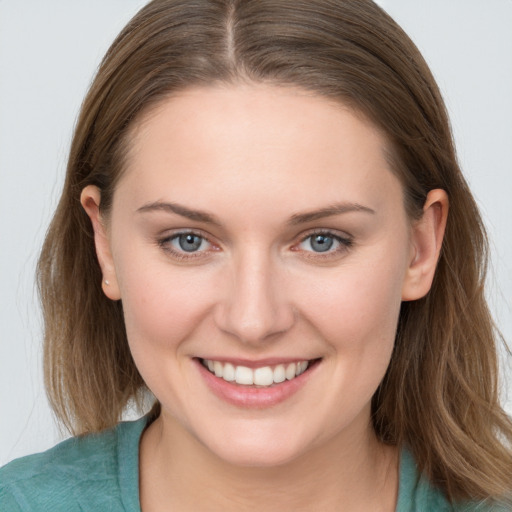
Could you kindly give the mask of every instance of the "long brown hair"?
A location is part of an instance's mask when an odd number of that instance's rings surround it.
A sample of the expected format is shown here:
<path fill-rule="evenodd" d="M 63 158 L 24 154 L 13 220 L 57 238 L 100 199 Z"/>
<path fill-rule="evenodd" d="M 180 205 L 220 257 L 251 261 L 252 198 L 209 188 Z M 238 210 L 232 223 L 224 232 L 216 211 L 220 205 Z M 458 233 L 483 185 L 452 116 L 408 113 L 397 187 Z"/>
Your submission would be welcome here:
<path fill-rule="evenodd" d="M 59 419 L 74 433 L 94 432 L 115 425 L 129 400 L 138 398 L 145 386 L 131 357 L 126 339 L 121 302 L 112 302 L 102 294 L 100 269 L 96 258 L 90 222 L 79 202 L 80 191 L 91 183 L 102 189 L 102 214 L 108 215 L 115 186 L 121 175 L 130 143 L 130 132 L 139 117 L 174 92 L 190 86 L 245 81 L 297 86 L 339 101 L 366 115 L 388 137 L 390 165 L 403 184 L 406 208 L 411 218 L 419 218 L 428 191 L 440 187 L 449 194 L 450 212 L 443 247 L 432 289 L 424 299 L 402 304 L 394 352 L 389 369 L 372 402 L 374 430 L 383 442 L 409 446 L 421 470 L 453 500 L 503 498 L 512 486 L 512 423 L 499 405 L 495 329 L 483 294 L 487 260 L 487 240 L 478 209 L 458 166 L 446 110 L 437 86 L 421 54 L 403 31 L 383 10 L 369 0 L 155 0 L 142 9 L 119 35 L 107 53 L 84 102 L 72 142 L 63 194 L 51 225 L 39 261 L 38 276 L 45 323 L 45 374 L 49 399 Z"/>

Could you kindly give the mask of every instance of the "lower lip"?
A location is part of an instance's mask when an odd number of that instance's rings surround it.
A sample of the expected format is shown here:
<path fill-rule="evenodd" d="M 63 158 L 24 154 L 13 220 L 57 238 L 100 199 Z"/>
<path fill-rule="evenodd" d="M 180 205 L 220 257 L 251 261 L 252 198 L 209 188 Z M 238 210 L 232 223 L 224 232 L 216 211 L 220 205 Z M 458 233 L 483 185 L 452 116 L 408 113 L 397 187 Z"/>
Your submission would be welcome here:
<path fill-rule="evenodd" d="M 257 387 L 240 385 L 233 382 L 229 382 L 212 374 L 207 368 L 205 368 L 199 359 L 193 359 L 200 373 L 210 390 L 219 398 L 237 407 L 261 409 L 273 406 L 285 401 L 300 390 L 305 384 L 319 365 L 319 361 L 313 361 L 305 372 L 291 380 L 287 380 L 281 383 L 268 387 Z"/>

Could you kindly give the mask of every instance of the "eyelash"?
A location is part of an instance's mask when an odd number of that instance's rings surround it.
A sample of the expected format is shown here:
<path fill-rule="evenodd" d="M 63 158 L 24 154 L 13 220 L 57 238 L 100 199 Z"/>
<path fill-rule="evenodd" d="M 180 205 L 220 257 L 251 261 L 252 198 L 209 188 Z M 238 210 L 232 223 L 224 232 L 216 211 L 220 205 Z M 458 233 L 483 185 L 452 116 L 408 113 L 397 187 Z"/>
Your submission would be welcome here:
<path fill-rule="evenodd" d="M 158 244 L 163 250 L 174 258 L 180 261 L 188 261 L 205 256 L 205 251 L 197 251 L 189 252 L 182 250 L 182 251 L 174 249 L 171 244 L 174 240 L 178 240 L 180 236 L 191 235 L 202 239 L 202 242 L 206 242 L 211 246 L 215 246 L 209 240 L 207 236 L 200 231 L 189 230 L 185 231 L 177 232 L 171 235 L 158 240 L 157 241 Z"/>
<path fill-rule="evenodd" d="M 334 250 L 330 250 L 330 248 L 324 252 L 304 251 L 304 257 L 316 260 L 324 260 L 338 257 L 352 248 L 354 243 L 353 239 L 350 235 L 340 236 L 328 230 L 315 230 L 308 233 L 302 237 L 299 243 L 293 247 L 297 247 L 313 237 L 323 236 L 332 239 L 340 245 Z M 300 249 L 292 249 L 297 251 Z"/>
<path fill-rule="evenodd" d="M 203 258 L 208 255 L 204 253 L 220 250 L 201 231 L 188 230 L 186 231 L 181 231 L 157 240 L 157 244 L 167 253 L 179 261 L 190 261 L 197 258 Z M 338 247 L 334 250 L 327 249 L 324 253 L 312 251 L 303 251 L 305 258 L 317 260 L 324 260 L 337 257 L 351 249 L 353 245 L 353 239 L 350 235 L 346 236 L 341 236 L 327 230 L 314 230 L 301 237 L 300 241 L 292 246 L 291 250 L 296 252 L 300 251 L 299 246 L 314 237 L 323 236 L 331 239 L 338 243 Z M 179 239 L 179 236 L 190 235 L 201 239 L 201 245 L 204 242 L 217 249 L 210 249 L 198 251 L 193 251 L 177 250 L 172 247 L 172 242 Z"/>

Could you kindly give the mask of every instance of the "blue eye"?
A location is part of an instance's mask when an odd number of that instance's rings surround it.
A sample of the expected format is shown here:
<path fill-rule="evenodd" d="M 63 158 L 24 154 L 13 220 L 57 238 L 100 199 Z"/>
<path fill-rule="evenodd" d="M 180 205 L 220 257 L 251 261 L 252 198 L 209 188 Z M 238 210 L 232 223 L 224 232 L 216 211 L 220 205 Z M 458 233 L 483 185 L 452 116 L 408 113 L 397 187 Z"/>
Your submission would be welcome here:
<path fill-rule="evenodd" d="M 311 248 L 316 252 L 324 252 L 328 251 L 332 248 L 335 243 L 335 238 L 321 234 L 317 235 L 313 235 L 309 237 L 310 243 Z"/>
<path fill-rule="evenodd" d="M 300 249 L 308 252 L 319 253 L 336 253 L 351 246 L 351 240 L 347 238 L 343 238 L 330 233 L 313 233 L 302 240 L 302 241 L 299 245 Z"/>
<path fill-rule="evenodd" d="M 156 240 L 158 246 L 172 259 L 182 262 L 190 262 L 195 261 L 200 262 L 205 261 L 215 252 L 219 250 L 218 246 L 210 241 L 207 236 L 203 236 L 200 232 L 188 231 L 181 231 Z"/>
<path fill-rule="evenodd" d="M 196 234 L 192 233 L 182 233 L 174 236 L 169 240 L 174 250 L 182 251 L 187 253 L 191 253 L 206 249 L 209 244 L 206 239 Z"/>

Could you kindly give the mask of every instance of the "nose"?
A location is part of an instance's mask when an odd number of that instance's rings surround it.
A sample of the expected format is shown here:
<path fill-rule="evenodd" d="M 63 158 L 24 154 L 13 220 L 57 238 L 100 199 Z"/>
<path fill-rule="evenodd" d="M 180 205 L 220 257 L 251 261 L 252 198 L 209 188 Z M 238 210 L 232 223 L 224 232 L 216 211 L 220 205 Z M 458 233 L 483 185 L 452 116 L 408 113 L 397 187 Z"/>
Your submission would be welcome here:
<path fill-rule="evenodd" d="M 246 344 L 260 344 L 288 331 L 294 324 L 296 316 L 291 302 L 286 292 L 284 269 L 279 269 L 279 263 L 275 262 L 268 254 L 252 251 L 252 253 L 244 255 L 232 262 L 229 272 L 228 282 L 224 284 L 225 293 L 222 301 L 218 304 L 215 317 L 217 325 L 221 330 L 234 336 Z"/>

